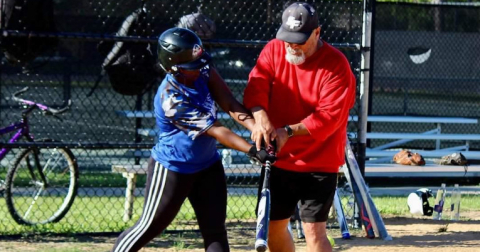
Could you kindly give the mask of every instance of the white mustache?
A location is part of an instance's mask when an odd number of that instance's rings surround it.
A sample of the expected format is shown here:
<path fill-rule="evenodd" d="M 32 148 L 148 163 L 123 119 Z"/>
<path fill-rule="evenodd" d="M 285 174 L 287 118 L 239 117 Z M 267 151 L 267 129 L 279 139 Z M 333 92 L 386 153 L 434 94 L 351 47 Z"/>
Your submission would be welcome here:
<path fill-rule="evenodd" d="M 287 53 L 292 54 L 296 54 L 301 53 L 303 52 L 299 49 L 294 49 L 290 47 L 285 48 L 287 49 Z"/>

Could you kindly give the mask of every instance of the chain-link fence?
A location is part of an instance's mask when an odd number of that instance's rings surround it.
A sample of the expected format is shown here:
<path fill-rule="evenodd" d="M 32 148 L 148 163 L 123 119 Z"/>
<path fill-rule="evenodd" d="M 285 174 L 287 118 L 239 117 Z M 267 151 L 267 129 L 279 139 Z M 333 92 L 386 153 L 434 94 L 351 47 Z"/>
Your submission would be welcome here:
<path fill-rule="evenodd" d="M 480 49 L 480 6 L 476 3 L 460 3 L 437 5 L 428 4 L 388 3 L 376 3 L 374 43 L 374 75 L 371 94 L 372 100 L 371 115 L 397 115 L 480 118 L 480 59 L 477 53 Z M 372 132 L 426 132 L 432 128 L 432 124 L 407 123 L 372 123 Z M 479 134 L 480 130 L 477 124 L 444 124 L 441 133 L 460 133 Z M 409 142 L 400 147 L 422 149 L 435 149 L 436 140 L 424 141 L 426 140 Z M 465 141 L 441 140 L 441 149 L 465 144 Z M 385 140 L 371 140 L 371 147 L 386 144 Z M 470 149 L 480 149 L 478 141 L 471 141 Z"/>
<path fill-rule="evenodd" d="M 149 91 L 137 96 L 125 96 L 114 91 L 107 77 L 101 79 L 94 90 L 95 82 L 100 79 L 104 57 L 97 48 L 100 42 L 119 42 L 150 43 L 155 52 L 157 36 L 163 31 L 175 25 L 182 16 L 197 12 L 200 6 L 203 13 L 215 22 L 217 29 L 214 39 L 203 41 L 213 58 L 215 65 L 237 99 L 241 101 L 249 72 L 252 68 L 263 45 L 275 35 L 281 21 L 281 13 L 287 1 L 256 1 L 228 2 L 215 0 L 195 1 L 145 1 L 146 19 L 146 30 L 132 37 L 115 35 L 127 17 L 140 6 L 140 1 L 53 1 L 55 23 L 58 33 L 32 32 L 20 28 L 16 31 L 4 30 L 6 15 L 2 15 L 3 36 L 46 39 L 53 37 L 59 38 L 58 46 L 46 52 L 27 65 L 12 65 L 2 56 L 0 79 L 0 124 L 2 128 L 21 121 L 26 109 L 11 97 L 26 86 L 30 89 L 18 96 L 59 110 L 71 101 L 70 110 L 52 117 L 35 109 L 28 114 L 28 132 L 37 140 L 33 144 L 25 138 L 15 142 L 9 141 L 14 132 L 0 136 L 1 147 L 10 150 L 0 162 L 0 193 L 4 196 L 0 201 L 0 234 L 66 233 L 119 232 L 132 225 L 142 212 L 145 173 L 122 176 L 122 172 L 112 172 L 112 165 L 144 165 L 150 154 L 150 149 L 155 142 L 155 120 L 151 113 L 156 84 Z M 346 54 L 355 73 L 359 73 L 360 53 L 357 49 L 361 39 L 363 1 L 308 1 L 316 4 L 322 26 L 322 37 Z M 241 174 L 226 167 L 229 193 L 227 222 L 229 228 L 252 228 L 255 217 L 256 192 L 259 170 Z M 197 230 L 194 212 L 187 201 L 168 230 Z M 41 187 L 42 175 L 31 168 L 39 164 L 52 166 L 51 173 L 45 175 L 51 190 L 38 195 L 32 195 L 33 189 Z M 232 151 L 232 164 L 249 163 L 244 155 Z M 231 120 L 222 119 L 223 124 L 241 133 L 246 131 Z M 348 215 L 352 216 L 350 193 L 346 193 L 343 199 Z M 5 190 L 4 180 L 15 181 L 14 191 Z M 351 123 L 349 131 L 358 131 L 357 125 Z M 43 225 L 24 225 L 38 222 L 50 222 Z M 35 181 L 24 179 L 32 176 L 41 177 Z M 6 174 L 16 166 L 15 173 Z M 39 161 L 33 154 L 39 151 Z M 358 115 L 357 107 L 351 113 Z M 133 210 L 130 216 L 125 209 Z M 23 128 L 21 123 L 13 128 Z"/>

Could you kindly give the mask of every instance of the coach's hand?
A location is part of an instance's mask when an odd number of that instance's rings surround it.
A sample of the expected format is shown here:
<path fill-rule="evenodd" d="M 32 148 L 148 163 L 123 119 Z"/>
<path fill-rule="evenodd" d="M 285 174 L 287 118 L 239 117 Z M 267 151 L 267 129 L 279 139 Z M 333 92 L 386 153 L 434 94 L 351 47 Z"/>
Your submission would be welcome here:
<path fill-rule="evenodd" d="M 250 158 L 259 163 L 264 164 L 267 162 L 265 161 L 269 161 L 273 164 L 276 160 L 275 152 L 269 151 L 263 147 L 258 151 L 257 150 L 255 145 L 253 145 L 247 154 Z"/>

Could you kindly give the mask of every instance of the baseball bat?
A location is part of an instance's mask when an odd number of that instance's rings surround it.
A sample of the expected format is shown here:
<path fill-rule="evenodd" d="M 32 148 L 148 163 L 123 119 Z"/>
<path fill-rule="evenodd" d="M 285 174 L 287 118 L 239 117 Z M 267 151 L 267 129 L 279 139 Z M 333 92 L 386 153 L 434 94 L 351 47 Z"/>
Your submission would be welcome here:
<path fill-rule="evenodd" d="M 335 191 L 334 200 L 334 207 L 336 211 L 337 217 L 338 222 L 341 230 L 343 240 L 344 239 L 350 239 L 350 234 L 347 222 L 344 214 L 343 209 L 340 198 L 338 192 L 338 190 Z"/>
<path fill-rule="evenodd" d="M 367 238 L 371 238 L 371 239 L 375 238 L 375 235 L 370 219 L 366 210 L 365 203 L 359 189 L 357 184 L 353 180 L 353 176 L 351 176 L 351 169 L 349 169 L 350 164 L 349 166 L 348 158 L 346 158 L 346 166 L 343 167 L 347 169 L 345 171 L 344 169 L 344 174 L 347 179 L 348 182 L 352 189 L 353 195 L 354 193 L 355 200 L 360 211 L 360 220 L 364 227 L 366 235 Z"/>
<path fill-rule="evenodd" d="M 382 218 L 378 211 L 368 190 L 366 184 L 360 171 L 359 167 L 349 143 L 347 139 L 346 148 L 347 161 L 350 165 L 347 166 L 351 175 L 353 178 L 354 183 L 357 187 L 363 199 L 365 208 L 370 218 L 371 223 L 374 230 L 383 240 L 392 240 L 392 237 L 389 235 Z"/>
<path fill-rule="evenodd" d="M 260 199 L 258 206 L 257 219 L 256 235 L 255 248 L 257 252 L 265 252 L 267 249 L 268 229 L 269 225 L 270 209 L 270 180 L 271 162 L 266 160 L 263 183 L 261 192 Z"/>

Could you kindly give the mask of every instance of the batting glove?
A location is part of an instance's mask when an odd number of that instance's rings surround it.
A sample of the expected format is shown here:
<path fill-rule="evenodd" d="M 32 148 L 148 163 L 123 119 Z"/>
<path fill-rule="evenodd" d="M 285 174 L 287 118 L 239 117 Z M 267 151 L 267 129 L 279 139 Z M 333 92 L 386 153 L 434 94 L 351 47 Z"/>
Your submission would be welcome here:
<path fill-rule="evenodd" d="M 247 156 L 249 156 L 252 161 L 264 164 L 268 161 L 269 161 L 273 164 L 276 160 L 277 159 L 275 155 L 276 147 L 276 145 L 274 141 L 273 141 L 271 146 L 269 146 L 266 148 L 262 145 L 261 149 L 257 151 L 255 144 L 254 143 L 247 154 Z"/>

